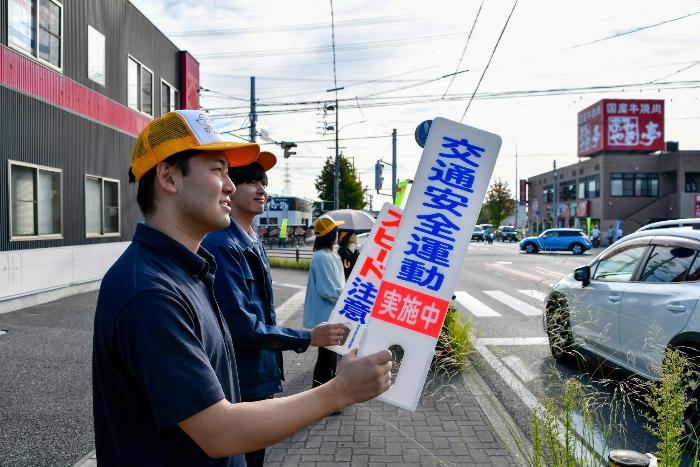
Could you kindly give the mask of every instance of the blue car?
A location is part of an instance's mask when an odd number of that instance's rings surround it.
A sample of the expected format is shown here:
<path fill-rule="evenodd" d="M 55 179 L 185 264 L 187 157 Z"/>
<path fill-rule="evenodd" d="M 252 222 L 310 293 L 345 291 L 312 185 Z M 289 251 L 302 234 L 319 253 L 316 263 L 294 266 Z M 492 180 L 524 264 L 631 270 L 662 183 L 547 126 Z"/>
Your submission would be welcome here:
<path fill-rule="evenodd" d="M 548 229 L 538 236 L 528 237 L 522 240 L 519 244 L 519 248 L 527 253 L 536 253 L 541 250 L 546 251 L 570 251 L 576 255 L 582 254 L 593 247 L 587 236 L 579 229 L 572 229 L 558 228 L 556 229 Z"/>

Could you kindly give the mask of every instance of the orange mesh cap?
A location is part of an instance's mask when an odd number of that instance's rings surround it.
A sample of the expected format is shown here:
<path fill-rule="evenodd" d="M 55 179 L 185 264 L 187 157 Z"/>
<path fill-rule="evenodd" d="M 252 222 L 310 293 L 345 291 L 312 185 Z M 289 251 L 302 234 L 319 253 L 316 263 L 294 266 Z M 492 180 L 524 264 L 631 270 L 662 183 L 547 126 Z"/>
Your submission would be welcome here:
<path fill-rule="evenodd" d="M 150 122 L 139 135 L 133 147 L 131 159 L 131 171 L 138 182 L 143 175 L 162 161 L 175 154 L 188 150 L 213 151 L 223 151 L 230 167 L 244 166 L 256 161 L 260 152 L 259 144 L 254 143 L 238 142 L 227 139 L 212 126 L 204 112 L 197 110 L 178 110 L 167 114 Z"/>
<path fill-rule="evenodd" d="M 314 223 L 314 231 L 317 236 L 323 236 L 331 232 L 334 228 L 339 226 L 345 224 L 345 221 L 335 221 L 329 214 L 324 214 L 317 219 Z"/>
<path fill-rule="evenodd" d="M 261 151 L 258 157 L 255 162 L 261 165 L 266 172 L 275 166 L 277 162 L 276 156 L 272 153 L 267 151 Z"/>

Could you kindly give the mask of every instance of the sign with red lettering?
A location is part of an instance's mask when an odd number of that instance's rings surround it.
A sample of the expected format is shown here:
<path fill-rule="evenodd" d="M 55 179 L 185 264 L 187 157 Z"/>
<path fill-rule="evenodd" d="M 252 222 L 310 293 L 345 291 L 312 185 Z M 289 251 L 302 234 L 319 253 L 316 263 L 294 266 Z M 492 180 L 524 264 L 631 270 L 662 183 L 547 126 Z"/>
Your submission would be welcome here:
<path fill-rule="evenodd" d="M 695 197 L 695 217 L 700 217 L 700 194 L 696 194 Z"/>
<path fill-rule="evenodd" d="M 524 207 L 527 203 L 527 180 L 523 179 L 522 178 L 519 182 L 520 187 L 519 188 L 519 204 Z"/>
<path fill-rule="evenodd" d="M 438 339 L 449 304 L 448 301 L 407 288 L 384 280 L 381 285 L 377 298 L 375 311 L 371 316 L 373 317 Z"/>
<path fill-rule="evenodd" d="M 603 152 L 611 152 L 618 151 L 622 152 L 637 151 L 651 152 L 664 150 L 664 100 L 617 99 L 604 99 L 578 113 L 578 156 L 590 156 Z"/>

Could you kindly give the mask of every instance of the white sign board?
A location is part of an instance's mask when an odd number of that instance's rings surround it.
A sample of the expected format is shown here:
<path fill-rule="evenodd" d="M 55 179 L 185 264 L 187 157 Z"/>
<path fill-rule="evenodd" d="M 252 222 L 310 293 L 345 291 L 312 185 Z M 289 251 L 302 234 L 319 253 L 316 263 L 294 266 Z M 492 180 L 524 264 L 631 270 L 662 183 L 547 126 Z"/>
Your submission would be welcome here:
<path fill-rule="evenodd" d="M 335 352 L 343 355 L 361 342 L 364 331 L 377 295 L 384 269 L 398 229 L 402 214 L 402 210 L 389 203 L 385 203 L 376 220 L 362 249 L 361 253 L 327 322 L 345 324 L 350 330 L 348 337 L 343 345 L 327 347 Z"/>
<path fill-rule="evenodd" d="M 404 356 L 392 388 L 378 398 L 383 401 L 413 411 L 418 403 L 446 313 L 489 182 L 501 144 L 501 138 L 497 135 L 442 118 L 435 118 L 432 124 L 388 263 L 386 267 L 359 352 L 363 356 L 397 345 L 402 347 Z"/>

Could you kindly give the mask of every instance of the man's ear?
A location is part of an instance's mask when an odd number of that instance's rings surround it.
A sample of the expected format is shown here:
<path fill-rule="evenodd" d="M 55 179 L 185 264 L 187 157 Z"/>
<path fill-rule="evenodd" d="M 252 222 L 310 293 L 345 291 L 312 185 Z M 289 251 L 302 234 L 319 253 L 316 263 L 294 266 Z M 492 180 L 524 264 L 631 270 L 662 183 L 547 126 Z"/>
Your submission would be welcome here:
<path fill-rule="evenodd" d="M 167 193 L 174 194 L 178 192 L 178 186 L 176 182 L 177 176 L 180 175 L 179 169 L 175 166 L 161 161 L 156 167 L 155 183 L 159 188 Z"/>

